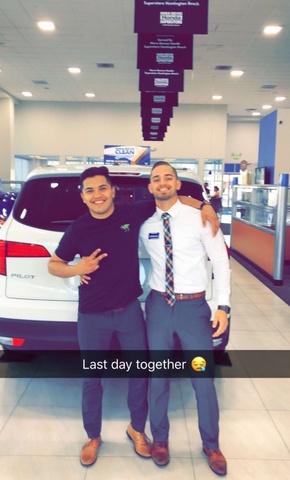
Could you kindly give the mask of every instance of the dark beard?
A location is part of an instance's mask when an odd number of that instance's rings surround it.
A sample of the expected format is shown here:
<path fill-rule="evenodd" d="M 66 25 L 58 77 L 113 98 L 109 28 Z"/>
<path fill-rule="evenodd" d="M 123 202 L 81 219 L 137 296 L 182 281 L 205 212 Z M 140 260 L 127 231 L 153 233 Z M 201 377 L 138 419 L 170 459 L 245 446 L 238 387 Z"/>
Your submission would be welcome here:
<path fill-rule="evenodd" d="M 155 199 L 161 201 L 166 201 L 172 198 L 172 195 L 167 195 L 163 196 L 155 195 Z"/>

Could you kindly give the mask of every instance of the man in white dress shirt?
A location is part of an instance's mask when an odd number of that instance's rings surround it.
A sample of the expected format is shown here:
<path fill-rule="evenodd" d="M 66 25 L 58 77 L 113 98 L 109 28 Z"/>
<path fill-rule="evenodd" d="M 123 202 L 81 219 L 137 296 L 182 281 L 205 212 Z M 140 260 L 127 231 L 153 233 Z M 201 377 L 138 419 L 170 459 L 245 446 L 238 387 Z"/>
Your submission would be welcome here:
<path fill-rule="evenodd" d="M 173 351 L 175 347 L 175 337 L 178 338 L 183 351 L 213 351 L 213 337 L 217 337 L 225 331 L 228 325 L 228 314 L 230 310 L 230 265 L 223 236 L 220 230 L 214 238 L 210 225 L 203 227 L 199 211 L 182 204 L 177 196 L 181 183 L 174 168 L 166 162 L 157 162 L 152 169 L 149 190 L 155 198 L 157 208 L 155 213 L 141 226 L 140 237 L 151 259 L 152 271 L 150 282 L 151 291 L 146 300 L 146 320 L 149 346 L 149 350 Z M 219 410 L 213 377 L 201 378 L 195 377 L 190 379 L 196 395 L 199 429 L 203 445 L 203 451 L 207 456 L 210 468 L 218 475 L 225 475 L 227 471 L 226 460 L 219 448 Z M 150 423 L 153 439 L 151 455 L 157 466 L 164 466 L 169 463 L 170 458 L 168 445 L 169 429 L 168 409 L 170 378 L 153 378 L 151 379 L 150 396 Z M 205 299 L 205 292 L 208 281 L 206 264 L 209 256 L 213 267 L 218 306 L 212 323 L 210 309 Z M 168 276 L 166 260 L 165 244 L 172 246 L 170 264 L 173 260 L 173 271 Z M 169 240 L 165 233 L 162 213 L 169 212 Z"/>

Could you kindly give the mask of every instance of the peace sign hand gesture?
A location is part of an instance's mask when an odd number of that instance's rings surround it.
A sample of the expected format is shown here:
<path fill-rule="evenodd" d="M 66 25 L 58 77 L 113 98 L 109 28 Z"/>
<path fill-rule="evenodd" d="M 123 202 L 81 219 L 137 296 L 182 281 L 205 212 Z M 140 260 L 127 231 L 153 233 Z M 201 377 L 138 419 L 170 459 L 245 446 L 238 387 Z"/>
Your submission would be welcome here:
<path fill-rule="evenodd" d="M 76 273 L 79 275 L 84 275 L 89 274 L 97 270 L 100 266 L 100 261 L 109 255 L 106 253 L 100 254 L 101 250 L 100 248 L 97 248 L 91 255 L 82 257 L 76 266 Z"/>

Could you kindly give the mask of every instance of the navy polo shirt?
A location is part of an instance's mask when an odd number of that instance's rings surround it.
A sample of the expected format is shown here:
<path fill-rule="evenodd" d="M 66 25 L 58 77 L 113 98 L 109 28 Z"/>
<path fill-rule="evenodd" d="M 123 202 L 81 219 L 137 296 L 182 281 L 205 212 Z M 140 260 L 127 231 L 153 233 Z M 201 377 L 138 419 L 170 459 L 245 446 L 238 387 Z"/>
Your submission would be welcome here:
<path fill-rule="evenodd" d="M 91 255 L 94 250 L 100 248 L 102 253 L 109 254 L 100 263 L 100 268 L 90 274 L 91 279 L 88 285 L 79 285 L 79 312 L 84 313 L 95 313 L 124 307 L 142 294 L 142 289 L 140 285 L 139 275 L 138 240 L 140 225 L 155 212 L 155 202 L 139 202 L 141 203 L 115 205 L 114 213 L 105 219 L 95 219 L 89 212 L 73 222 L 64 234 L 55 252 L 58 257 L 67 262 L 71 262 L 77 254 L 81 257 Z"/>

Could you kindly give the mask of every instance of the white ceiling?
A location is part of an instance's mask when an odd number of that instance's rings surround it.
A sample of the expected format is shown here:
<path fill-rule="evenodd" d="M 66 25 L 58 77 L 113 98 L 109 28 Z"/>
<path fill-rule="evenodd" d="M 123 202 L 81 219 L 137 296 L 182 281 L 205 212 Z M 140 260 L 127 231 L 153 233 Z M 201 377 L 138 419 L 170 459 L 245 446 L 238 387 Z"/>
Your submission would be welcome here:
<path fill-rule="evenodd" d="M 137 34 L 133 33 L 134 17 L 134 0 L 0 0 L 0 87 L 2 98 L 6 93 L 21 101 L 50 101 L 140 103 L 140 93 L 138 89 L 139 73 L 136 67 L 137 53 Z M 194 71 L 185 71 L 185 91 L 179 94 L 179 104 L 213 104 L 212 94 L 221 94 L 224 98 L 218 103 L 227 104 L 229 116 L 252 116 L 246 109 L 257 109 L 265 115 L 270 112 L 261 110 L 262 104 L 269 104 L 275 108 L 290 108 L 290 0 L 209 0 L 209 35 L 194 35 Z M 283 26 L 282 32 L 276 37 L 267 38 L 261 33 L 266 24 L 278 24 Z M 43 33 L 36 27 L 36 21 L 51 19 L 57 25 L 54 33 Z M 233 79 L 228 71 L 215 71 L 216 65 L 227 65 L 246 71 L 242 77 Z M 66 69 L 70 66 L 80 66 L 82 73 L 77 76 L 70 75 Z M 116 68 L 98 69 L 96 63 L 113 63 Z M 274 99 L 278 94 L 287 97 L 286 101 L 278 104 Z M 24 99 L 21 91 L 30 91 L 34 96 L 29 99 Z M 87 91 L 96 93 L 95 99 L 87 99 L 84 95 Z M 47 85 L 36 85 L 34 81 L 47 82 Z M 273 89 L 261 87 L 265 85 L 276 85 Z"/>

